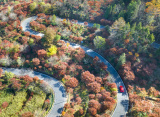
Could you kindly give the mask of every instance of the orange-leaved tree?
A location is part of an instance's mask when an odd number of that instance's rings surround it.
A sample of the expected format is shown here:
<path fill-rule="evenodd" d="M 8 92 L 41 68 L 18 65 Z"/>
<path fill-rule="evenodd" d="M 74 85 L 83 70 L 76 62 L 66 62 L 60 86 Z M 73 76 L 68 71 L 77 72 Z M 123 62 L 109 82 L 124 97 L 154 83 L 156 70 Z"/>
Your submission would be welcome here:
<path fill-rule="evenodd" d="M 152 0 L 151 2 L 147 2 L 146 5 L 147 9 L 146 7 L 145 12 L 153 14 L 160 14 L 160 0 Z"/>

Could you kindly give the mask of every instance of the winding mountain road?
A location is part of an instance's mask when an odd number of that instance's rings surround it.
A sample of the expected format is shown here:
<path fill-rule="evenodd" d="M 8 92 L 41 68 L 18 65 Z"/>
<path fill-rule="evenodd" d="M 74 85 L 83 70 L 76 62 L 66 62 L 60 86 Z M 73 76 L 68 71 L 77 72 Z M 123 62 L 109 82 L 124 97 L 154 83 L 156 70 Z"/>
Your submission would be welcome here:
<path fill-rule="evenodd" d="M 75 48 L 81 47 L 86 53 L 87 54 L 92 57 L 96 57 L 95 56 L 99 57 L 100 61 L 103 62 L 104 62 L 104 64 L 108 66 L 107 71 L 109 71 L 113 81 L 114 82 L 117 84 L 117 88 L 119 89 L 119 86 L 123 86 L 124 87 L 124 91 L 122 94 L 118 89 L 117 100 L 117 105 L 112 115 L 112 117 L 124 117 L 126 114 L 128 110 L 129 103 L 129 99 L 127 91 L 123 82 L 121 78 L 117 72 L 114 68 L 107 60 L 97 53 L 93 51 L 93 50 L 83 46 L 69 42 L 67 42 L 71 44 L 69 45 Z M 21 30 L 25 31 L 29 31 L 30 33 L 31 34 L 40 36 L 44 36 L 44 34 L 33 31 L 30 27 L 29 24 L 31 21 L 36 19 L 36 16 L 32 17 L 26 19 L 21 22 L 21 26 L 24 28 Z M 55 92 L 55 96 L 56 94 L 58 92 Z M 55 103 L 57 103 L 56 101 L 55 99 Z M 56 116 L 57 115 L 53 116 L 56 117 Z M 82 24 L 81 22 L 80 24 Z M 55 109 L 54 107 L 53 109 Z M 50 115 L 49 117 L 51 117 Z"/>
<path fill-rule="evenodd" d="M 50 86 L 53 89 L 54 93 L 54 103 L 52 107 L 47 116 L 50 117 L 60 117 L 61 115 L 61 113 L 63 109 L 64 105 L 67 101 L 67 97 L 65 89 L 62 83 L 56 79 L 45 74 L 38 72 L 33 71 L 29 69 L 25 69 L 11 68 L 6 68 L 2 67 L 4 73 L 6 71 L 14 73 L 14 74 L 19 76 L 28 75 L 31 77 L 38 76 L 39 78 L 40 79 L 46 81 Z"/>

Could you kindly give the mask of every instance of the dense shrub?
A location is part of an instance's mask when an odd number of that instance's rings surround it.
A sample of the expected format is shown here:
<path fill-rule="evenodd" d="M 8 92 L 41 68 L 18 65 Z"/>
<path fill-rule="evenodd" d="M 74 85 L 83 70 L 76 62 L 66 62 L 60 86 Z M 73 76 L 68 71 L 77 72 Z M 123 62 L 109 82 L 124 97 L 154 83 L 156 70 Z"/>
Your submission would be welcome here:
<path fill-rule="evenodd" d="M 67 82 L 66 80 L 65 84 L 67 87 L 76 88 L 74 87 L 78 86 L 78 80 L 75 78 L 74 77 L 70 78 Z"/>
<path fill-rule="evenodd" d="M 82 73 L 81 76 L 81 80 L 86 83 L 86 84 L 91 83 L 95 81 L 95 76 L 88 71 L 86 71 Z"/>
<path fill-rule="evenodd" d="M 87 86 L 87 87 L 89 90 L 90 91 L 96 93 L 100 92 L 101 84 L 100 84 L 96 82 L 91 82 L 93 83 L 89 83 Z"/>
<path fill-rule="evenodd" d="M 100 36 L 96 36 L 93 41 L 96 48 L 99 49 L 104 49 L 106 44 L 105 38 L 103 38 Z"/>
<path fill-rule="evenodd" d="M 57 47 L 55 45 L 51 45 L 50 49 L 49 47 L 48 49 L 47 56 L 49 57 L 56 54 L 57 52 Z"/>
<path fill-rule="evenodd" d="M 89 108 L 88 110 L 90 114 L 94 116 L 95 115 L 97 114 L 97 110 L 94 108 Z"/>
<path fill-rule="evenodd" d="M 45 46 L 51 46 L 53 44 L 55 36 L 56 36 L 56 30 L 52 28 L 48 27 L 45 32 L 45 34 L 43 44 Z"/>
<path fill-rule="evenodd" d="M 33 12 L 35 9 L 37 4 L 35 3 L 37 2 L 34 2 L 30 4 L 29 7 L 31 12 Z"/>
<path fill-rule="evenodd" d="M 40 64 L 40 60 L 37 58 L 33 58 L 32 60 L 33 64 L 37 66 L 38 65 Z"/>
<path fill-rule="evenodd" d="M 7 80 L 10 79 L 14 77 L 14 74 L 11 72 L 9 72 L 5 71 L 5 77 L 3 77 Z"/>
<path fill-rule="evenodd" d="M 88 104 L 89 108 L 96 108 L 94 109 L 99 110 L 100 108 L 100 103 L 98 101 L 94 100 L 90 100 Z"/>

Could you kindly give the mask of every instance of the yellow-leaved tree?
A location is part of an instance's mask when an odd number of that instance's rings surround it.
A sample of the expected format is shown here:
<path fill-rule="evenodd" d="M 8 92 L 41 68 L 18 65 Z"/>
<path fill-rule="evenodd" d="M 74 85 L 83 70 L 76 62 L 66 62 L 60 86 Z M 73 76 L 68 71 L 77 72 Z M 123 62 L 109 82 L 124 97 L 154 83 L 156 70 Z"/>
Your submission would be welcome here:
<path fill-rule="evenodd" d="M 160 14 L 160 0 L 152 0 L 151 2 L 147 2 L 146 5 L 146 7 L 145 12 L 150 13 L 156 15 L 156 14 Z"/>
<path fill-rule="evenodd" d="M 55 45 L 51 45 L 51 46 L 52 47 L 48 48 L 47 55 L 49 57 L 56 54 L 57 52 L 57 47 Z"/>

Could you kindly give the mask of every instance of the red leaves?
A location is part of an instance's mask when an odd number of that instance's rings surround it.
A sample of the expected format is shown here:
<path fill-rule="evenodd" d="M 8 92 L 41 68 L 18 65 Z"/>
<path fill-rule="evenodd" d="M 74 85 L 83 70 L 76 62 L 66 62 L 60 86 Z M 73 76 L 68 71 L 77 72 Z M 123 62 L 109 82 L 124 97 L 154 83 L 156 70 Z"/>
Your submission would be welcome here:
<path fill-rule="evenodd" d="M 71 78 L 72 77 L 68 78 L 68 82 L 67 80 L 65 84 L 67 87 L 74 88 L 77 86 L 78 86 L 78 80 L 75 78 L 73 77 Z"/>
<path fill-rule="evenodd" d="M 102 83 L 102 78 L 100 77 L 96 77 L 96 79 L 94 79 L 98 82 L 96 83 L 102 84 L 103 82 Z"/>
<path fill-rule="evenodd" d="M 69 115 L 73 115 L 75 111 L 73 108 L 69 108 L 67 112 Z M 66 117 L 68 117 L 67 115 Z"/>
<path fill-rule="evenodd" d="M 112 22 L 108 20 L 104 19 L 101 19 L 100 21 L 102 25 L 112 25 Z"/>
<path fill-rule="evenodd" d="M 88 90 L 92 92 L 96 93 L 100 92 L 101 84 L 100 84 L 96 82 L 91 82 L 93 83 L 89 83 L 87 86 Z"/>
<path fill-rule="evenodd" d="M 80 41 L 80 43 L 83 39 L 83 37 L 78 37 L 78 41 Z"/>
<path fill-rule="evenodd" d="M 0 88 L 2 86 L 2 82 L 0 82 Z"/>
<path fill-rule="evenodd" d="M 10 25 L 6 28 L 10 31 L 11 31 L 15 28 Z"/>
<path fill-rule="evenodd" d="M 105 92 L 101 92 L 103 100 L 107 100 L 107 98 L 111 96 L 111 93 L 107 91 L 103 91 Z"/>
<path fill-rule="evenodd" d="M 39 42 L 37 41 L 41 40 L 42 37 L 40 36 L 35 36 L 36 41 Z"/>
<path fill-rule="evenodd" d="M 21 83 L 19 83 L 19 80 L 17 80 L 14 78 L 11 79 L 12 85 L 12 87 L 16 90 L 20 90 L 21 86 Z"/>
<path fill-rule="evenodd" d="M 0 27 L 5 27 L 7 24 L 7 22 L 0 22 Z"/>
<path fill-rule="evenodd" d="M 3 71 L 4 70 L 0 68 L 0 78 L 2 75 Z"/>
<path fill-rule="evenodd" d="M 31 62 L 28 60 L 26 60 L 25 63 L 29 64 Z"/>
<path fill-rule="evenodd" d="M 20 79 L 24 79 L 23 80 L 30 83 L 31 82 L 33 82 L 33 78 L 29 77 L 31 76 L 26 75 L 25 76 L 21 76 Z"/>
<path fill-rule="evenodd" d="M 47 54 L 47 52 L 43 49 L 40 50 L 39 49 L 37 53 L 39 58 L 45 58 Z"/>
<path fill-rule="evenodd" d="M 75 100 L 77 104 L 81 104 L 82 100 L 81 97 L 76 97 L 76 99 Z"/>
<path fill-rule="evenodd" d="M 80 62 L 85 56 L 85 51 L 81 48 L 76 48 L 73 52 L 73 54 L 72 52 L 73 57 L 76 57 L 74 58 Z"/>
<path fill-rule="evenodd" d="M 157 97 L 159 95 L 159 91 L 157 91 L 154 87 L 150 87 L 148 91 L 149 96 L 152 96 Z"/>
<path fill-rule="evenodd" d="M 128 63 L 124 64 L 119 72 L 124 78 L 125 79 L 131 81 L 132 81 L 136 78 L 135 77 L 134 73 L 131 68 L 131 63 L 130 62 L 126 62 Z"/>
<path fill-rule="evenodd" d="M 26 36 L 30 36 L 30 32 L 26 31 L 28 32 L 24 32 L 25 37 Z"/>
<path fill-rule="evenodd" d="M 8 102 L 3 102 L 2 105 L 3 108 L 6 108 L 8 106 Z"/>
<path fill-rule="evenodd" d="M 24 44 L 27 44 L 28 39 L 26 38 L 28 37 L 22 37 L 21 41 L 23 45 Z"/>
<path fill-rule="evenodd" d="M 93 60 L 93 64 L 97 64 L 95 63 L 99 62 L 99 59 L 96 55 Z"/>
<path fill-rule="evenodd" d="M 80 41 L 80 43 L 83 39 L 83 37 L 79 37 L 71 35 L 70 34 L 69 38 L 75 40 L 76 41 Z"/>
<path fill-rule="evenodd" d="M 27 113 L 24 113 L 23 112 L 22 117 L 34 117 L 34 114 L 31 112 L 25 112 Z"/>
<path fill-rule="evenodd" d="M 58 70 L 59 75 L 65 75 L 66 74 L 66 70 L 68 66 L 68 63 L 64 62 L 59 62 L 59 64 L 54 65 L 54 67 L 57 71 Z"/>
<path fill-rule="evenodd" d="M 107 64 L 106 66 L 103 62 L 101 63 L 100 64 L 100 68 L 103 70 L 107 70 Z"/>
<path fill-rule="evenodd" d="M 45 31 L 46 30 L 46 26 L 42 24 L 37 23 L 39 22 L 33 21 L 29 23 L 31 24 L 29 25 L 33 28 L 35 29 L 33 30 L 40 31 Z"/>
<path fill-rule="evenodd" d="M 90 100 L 88 106 L 89 106 L 88 110 L 91 115 L 96 115 L 97 114 L 97 110 L 100 110 L 101 106 L 101 105 L 98 101 L 94 100 Z"/>
<path fill-rule="evenodd" d="M 95 94 L 89 94 L 89 99 L 94 99 L 95 98 Z"/>
<path fill-rule="evenodd" d="M 84 22 L 84 25 L 88 25 L 88 22 Z"/>
<path fill-rule="evenodd" d="M 13 58 L 15 60 L 17 60 L 19 56 L 19 53 L 14 53 Z"/>
<path fill-rule="evenodd" d="M 117 87 L 116 83 L 107 83 L 108 87 L 113 88 L 117 88 Z"/>
<path fill-rule="evenodd" d="M 86 83 L 86 84 L 91 83 L 95 81 L 95 76 L 88 71 L 86 71 L 82 73 L 81 76 L 81 80 Z"/>
<path fill-rule="evenodd" d="M 37 66 L 38 65 L 40 64 L 40 60 L 37 58 L 33 58 L 32 60 L 33 64 Z"/>
<path fill-rule="evenodd" d="M 97 114 L 97 110 L 94 108 L 89 108 L 88 110 L 90 114 L 94 116 L 95 115 Z"/>
<path fill-rule="evenodd" d="M 84 111 L 83 109 L 79 109 L 80 116 L 81 115 L 83 115 Z"/>
<path fill-rule="evenodd" d="M 50 102 L 50 100 L 48 99 L 44 101 L 46 102 L 44 103 L 49 104 Z"/>
<path fill-rule="evenodd" d="M 37 18 L 36 20 L 40 23 L 44 22 L 43 21 L 43 19 Z"/>
<path fill-rule="evenodd" d="M 67 102 L 64 106 L 65 110 L 66 109 L 70 108 L 70 104 L 68 103 Z"/>
<path fill-rule="evenodd" d="M 38 81 L 39 79 L 36 75 L 33 79 L 34 81 Z"/>
<path fill-rule="evenodd" d="M 109 109 L 107 110 L 111 110 L 109 111 L 113 110 L 114 105 L 110 102 L 108 101 L 103 101 L 102 103 L 102 107 L 103 111 Z"/>
<path fill-rule="evenodd" d="M 41 14 L 37 14 L 38 18 L 45 18 L 47 16 L 43 13 L 39 13 Z"/>
<path fill-rule="evenodd" d="M 90 109 L 91 108 L 94 108 L 99 110 L 100 108 L 100 104 L 97 100 L 91 99 L 93 100 L 90 100 L 88 105 Z"/>

